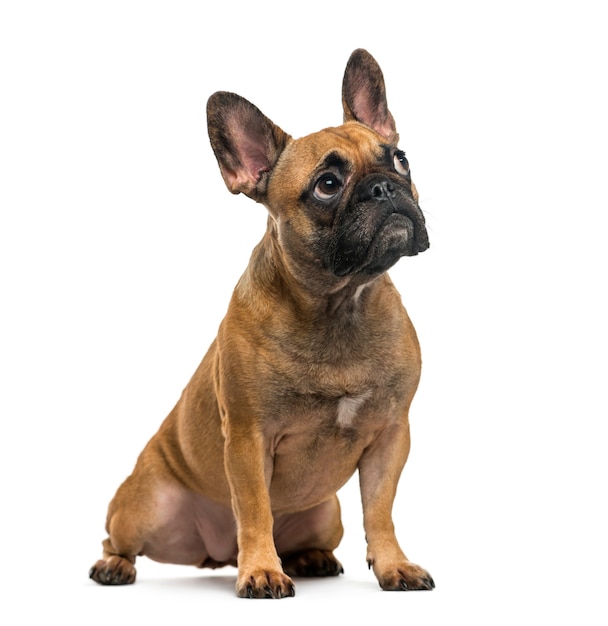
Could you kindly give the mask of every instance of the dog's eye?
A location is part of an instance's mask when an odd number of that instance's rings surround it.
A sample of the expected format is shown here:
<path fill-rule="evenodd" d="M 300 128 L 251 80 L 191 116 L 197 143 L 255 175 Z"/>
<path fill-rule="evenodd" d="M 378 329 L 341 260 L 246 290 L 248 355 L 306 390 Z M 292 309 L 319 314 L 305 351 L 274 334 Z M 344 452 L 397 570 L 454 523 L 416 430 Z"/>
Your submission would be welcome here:
<path fill-rule="evenodd" d="M 337 194 L 342 187 L 342 183 L 336 175 L 332 173 L 324 173 L 317 181 L 314 188 L 314 194 L 317 199 L 322 200 L 328 200 Z"/>
<path fill-rule="evenodd" d="M 409 164 L 404 151 L 398 150 L 394 156 L 394 166 L 396 171 L 400 174 L 407 176 L 409 173 Z"/>

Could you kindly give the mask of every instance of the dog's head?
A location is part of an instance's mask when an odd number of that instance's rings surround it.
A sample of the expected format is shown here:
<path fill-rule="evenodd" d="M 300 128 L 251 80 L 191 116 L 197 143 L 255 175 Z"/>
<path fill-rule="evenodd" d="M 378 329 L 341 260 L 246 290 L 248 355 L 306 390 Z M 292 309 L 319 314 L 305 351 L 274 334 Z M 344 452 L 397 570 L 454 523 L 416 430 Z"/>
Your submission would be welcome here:
<path fill-rule="evenodd" d="M 209 136 L 225 182 L 232 193 L 244 193 L 267 207 L 278 242 L 290 262 L 318 269 L 338 277 L 357 276 L 365 280 L 383 273 L 402 256 L 416 255 L 429 247 L 424 217 L 418 205 L 418 198 L 405 154 L 397 145 L 398 135 L 393 117 L 388 109 L 384 81 L 380 67 L 369 53 L 359 48 L 351 55 L 344 74 L 342 94 L 344 114 L 344 125 L 326 129 L 295 140 L 264 116 L 255 106 L 236 94 L 219 92 L 210 97 L 207 108 Z"/>

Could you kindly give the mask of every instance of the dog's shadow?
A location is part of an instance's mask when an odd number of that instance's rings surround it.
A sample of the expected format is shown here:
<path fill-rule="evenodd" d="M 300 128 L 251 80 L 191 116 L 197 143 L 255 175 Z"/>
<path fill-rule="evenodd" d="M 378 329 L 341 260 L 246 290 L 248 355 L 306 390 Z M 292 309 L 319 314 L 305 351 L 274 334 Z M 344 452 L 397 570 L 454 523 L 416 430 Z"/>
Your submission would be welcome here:
<path fill-rule="evenodd" d="M 236 573 L 215 573 L 211 574 L 190 575 L 171 577 L 164 577 L 142 578 L 137 582 L 137 586 L 145 586 L 149 591 L 160 592 L 164 590 L 168 591 L 189 593 L 191 591 L 202 592 L 214 596 L 235 597 Z M 341 577 L 321 577 L 317 578 L 295 577 L 294 582 L 298 592 L 315 595 L 315 589 L 324 592 L 332 591 L 336 592 L 343 588 L 344 583 L 352 585 L 353 581 L 346 581 Z"/>
<path fill-rule="evenodd" d="M 237 576 L 233 574 L 224 573 L 226 574 L 200 575 L 182 575 L 174 577 L 162 577 L 142 578 L 137 581 L 137 585 L 141 586 L 145 585 L 148 589 L 154 588 L 159 590 L 164 589 L 172 591 L 177 591 L 181 590 L 185 592 L 196 590 L 197 592 L 206 591 L 213 594 L 234 595 Z"/>

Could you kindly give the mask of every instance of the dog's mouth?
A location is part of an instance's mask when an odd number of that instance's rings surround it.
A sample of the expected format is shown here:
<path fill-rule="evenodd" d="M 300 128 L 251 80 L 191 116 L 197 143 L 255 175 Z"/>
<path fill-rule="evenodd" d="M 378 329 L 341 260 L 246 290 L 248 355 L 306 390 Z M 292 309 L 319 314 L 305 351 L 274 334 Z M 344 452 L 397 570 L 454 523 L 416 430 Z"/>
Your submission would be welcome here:
<path fill-rule="evenodd" d="M 401 212 L 395 211 L 386 217 L 371 240 L 360 271 L 369 274 L 376 274 L 385 271 L 391 267 L 403 256 L 415 256 L 429 248 L 429 240 L 425 225 L 418 215 L 411 217 Z"/>
<path fill-rule="evenodd" d="M 368 275 L 378 275 L 388 270 L 403 256 L 415 256 L 429 248 L 429 240 L 423 215 L 418 206 L 394 207 L 380 218 L 380 223 L 373 228 L 365 228 L 356 223 L 340 235 L 332 253 L 329 265 L 335 275 L 342 276 L 357 273 Z M 363 208 L 360 213 L 366 213 Z"/>

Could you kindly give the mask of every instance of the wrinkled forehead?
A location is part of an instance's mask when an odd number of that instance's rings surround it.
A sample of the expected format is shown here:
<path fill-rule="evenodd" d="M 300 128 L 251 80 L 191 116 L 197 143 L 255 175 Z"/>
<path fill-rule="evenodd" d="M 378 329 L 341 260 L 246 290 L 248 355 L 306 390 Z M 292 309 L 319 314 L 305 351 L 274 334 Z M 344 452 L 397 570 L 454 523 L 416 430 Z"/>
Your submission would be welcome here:
<path fill-rule="evenodd" d="M 284 152 L 277 166 L 277 170 L 288 171 L 290 176 L 297 179 L 297 183 L 304 185 L 306 181 L 315 171 L 332 165 L 332 161 L 340 160 L 356 171 L 362 171 L 384 160 L 389 145 L 383 137 L 365 126 L 356 122 L 350 122 L 338 127 L 329 128 L 293 141 Z"/>

